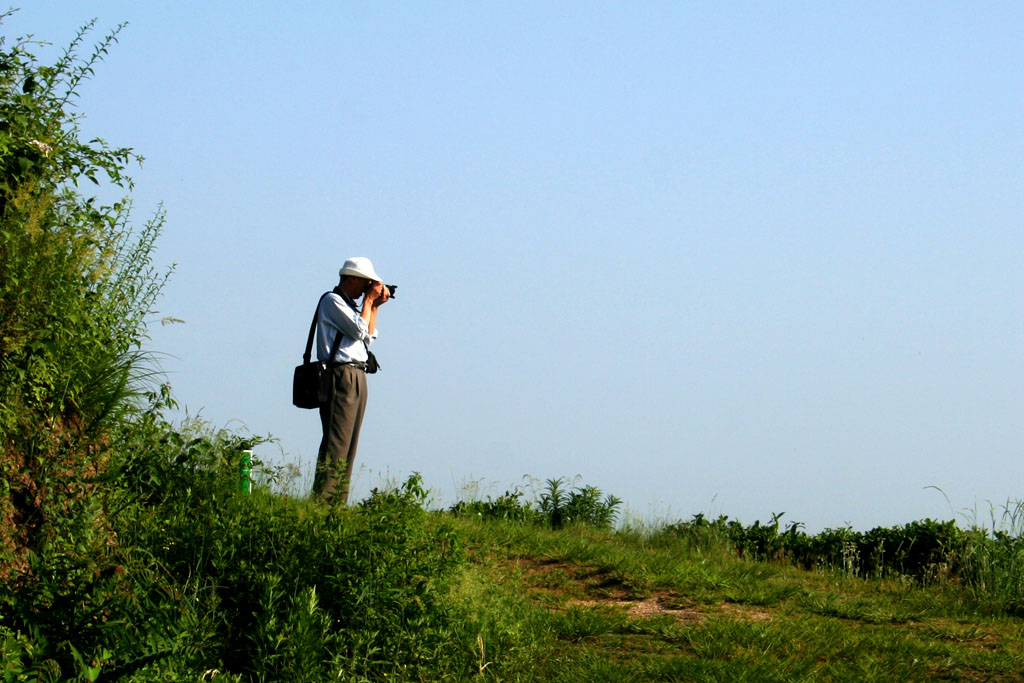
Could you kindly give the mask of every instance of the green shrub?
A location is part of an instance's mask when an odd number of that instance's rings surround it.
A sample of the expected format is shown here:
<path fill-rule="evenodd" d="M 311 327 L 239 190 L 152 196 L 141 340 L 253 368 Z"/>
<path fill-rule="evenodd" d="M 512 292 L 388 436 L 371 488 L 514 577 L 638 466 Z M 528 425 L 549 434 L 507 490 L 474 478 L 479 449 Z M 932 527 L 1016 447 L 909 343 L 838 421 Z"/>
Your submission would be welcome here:
<path fill-rule="evenodd" d="M 779 524 L 782 514 L 774 514 L 770 522 L 762 525 L 758 519 L 753 525 L 745 526 L 737 520 L 731 520 L 723 514 L 712 521 L 699 512 L 691 520 L 678 522 L 668 525 L 661 530 L 659 534 L 682 539 L 688 547 L 704 551 L 727 549 L 742 557 L 763 561 L 780 559 L 787 545 L 800 536 L 799 524 L 793 524 L 783 533 L 779 534 Z"/>
<path fill-rule="evenodd" d="M 166 278 L 153 270 L 149 256 L 164 220 L 160 212 L 139 231 L 130 227 L 130 201 L 124 200 L 105 205 L 81 189 L 85 181 L 120 191 L 132 187 L 124 171 L 135 156 L 129 148 L 113 148 L 101 140 L 81 141 L 73 104 L 80 86 L 116 39 L 120 26 L 99 42 L 87 58 L 77 56 L 93 24 L 86 25 L 53 65 L 40 65 L 29 49 L 32 41 L 0 39 L 0 473 L 0 621 L 9 629 L 4 652 L 8 672 L 21 671 L 30 680 L 94 679 L 97 669 L 114 670 L 110 633 L 132 633 L 125 623 L 149 617 L 144 566 L 130 578 L 126 568 L 135 566 L 119 543 L 108 484 L 118 431 L 132 420 L 141 403 L 135 400 L 153 371 L 140 349 L 146 320 Z M 121 665 L 159 646 L 153 636 L 147 645 L 125 646 Z"/>
<path fill-rule="evenodd" d="M 459 501 L 450 507 L 449 511 L 457 515 L 470 515 L 492 520 L 498 520 L 508 522 L 532 522 L 537 521 L 539 517 L 538 512 L 522 499 L 524 492 L 518 489 L 506 491 L 496 498 L 488 496 L 486 500 Z"/>
<path fill-rule="evenodd" d="M 681 539 L 693 547 L 726 547 L 740 556 L 760 561 L 789 561 L 806 569 L 819 568 L 837 569 L 852 575 L 877 578 L 892 576 L 906 577 L 922 582 L 965 575 L 964 559 L 971 533 L 959 528 L 954 521 L 940 522 L 928 519 L 890 528 L 877 527 L 867 532 L 858 532 L 849 528 L 829 529 L 812 536 L 801 530 L 801 523 L 793 522 L 780 532 L 781 513 L 773 515 L 767 525 L 757 521 L 748 526 L 724 516 L 710 521 L 700 513 L 688 521 L 680 521 L 665 527 L 661 533 Z"/>
<path fill-rule="evenodd" d="M 146 359 L 139 351 L 147 317 L 164 281 L 150 266 L 150 252 L 164 220 L 160 213 L 137 232 L 130 227 L 128 201 L 104 205 L 80 191 L 79 181 L 106 182 L 116 188 L 131 187 L 123 171 L 134 155 L 128 148 L 111 148 L 101 140 L 79 141 L 78 116 L 71 109 L 77 89 L 116 38 L 118 28 L 98 44 L 90 57 L 81 60 L 77 55 L 89 24 L 53 66 L 40 66 L 24 41 L 0 46 L 0 233 L 0 473 L 0 580 L 22 583 L 49 557 L 61 557 L 61 568 L 85 561 L 115 539 L 95 502 L 97 481 L 108 464 L 110 432 L 133 406 L 130 397 L 147 375 Z"/>
<path fill-rule="evenodd" d="M 494 500 L 489 495 L 487 500 L 459 501 L 448 510 L 452 513 L 462 515 L 473 515 L 487 519 L 540 524 L 556 530 L 576 523 L 600 529 L 612 529 L 617 518 L 621 500 L 610 494 L 602 497 L 602 492 L 594 486 L 580 486 L 570 490 L 566 490 L 566 481 L 562 478 L 546 480 L 546 486 L 532 504 L 522 501 L 524 494 L 520 489 L 509 490 Z"/>
<path fill-rule="evenodd" d="M 156 493 L 151 487 L 136 490 L 137 502 L 124 514 L 133 516 L 131 541 L 164 569 L 167 583 L 182 594 L 188 589 L 199 601 L 215 606 L 204 625 L 216 632 L 206 651 L 206 666 L 253 680 L 280 681 L 328 680 L 343 673 L 353 679 L 461 665 L 450 653 L 459 639 L 454 619 L 443 598 L 447 577 L 463 561 L 458 539 L 448 523 L 423 509 L 426 493 L 417 474 L 396 489 L 374 490 L 368 498 L 352 509 L 327 507 L 310 500 L 289 500 L 261 487 L 248 496 L 239 494 L 231 451 L 238 451 L 228 438 L 161 438 L 175 447 L 160 457 L 133 460 L 135 479 L 177 483 Z M 144 464 L 151 463 L 155 472 L 147 473 Z"/>

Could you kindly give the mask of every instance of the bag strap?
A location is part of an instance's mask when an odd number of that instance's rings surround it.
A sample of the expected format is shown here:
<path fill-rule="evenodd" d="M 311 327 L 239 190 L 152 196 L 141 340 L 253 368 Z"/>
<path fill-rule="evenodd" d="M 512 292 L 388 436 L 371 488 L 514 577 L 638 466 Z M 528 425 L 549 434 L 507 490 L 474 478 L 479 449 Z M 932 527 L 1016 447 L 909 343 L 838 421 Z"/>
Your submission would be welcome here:
<path fill-rule="evenodd" d="M 303 357 L 304 364 L 308 364 L 311 359 L 311 355 L 313 340 L 319 315 L 319 309 L 324 298 L 332 292 L 328 291 L 321 296 L 314 313 L 311 324 Z M 332 345 L 328 359 L 328 363 L 333 359 L 336 353 L 343 335 L 339 330 Z"/>

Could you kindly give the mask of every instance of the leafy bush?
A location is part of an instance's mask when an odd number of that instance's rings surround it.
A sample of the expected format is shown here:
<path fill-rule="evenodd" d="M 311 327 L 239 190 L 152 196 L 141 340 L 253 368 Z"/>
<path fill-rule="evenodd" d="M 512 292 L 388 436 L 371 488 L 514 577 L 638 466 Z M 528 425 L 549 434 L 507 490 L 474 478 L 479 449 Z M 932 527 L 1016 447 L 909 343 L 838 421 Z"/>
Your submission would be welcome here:
<path fill-rule="evenodd" d="M 594 486 L 586 485 L 574 489 L 568 493 L 564 506 L 560 511 L 562 524 L 582 524 L 599 529 L 611 529 L 618 515 L 618 509 L 621 505 L 621 500 L 610 494 L 606 495 L 602 500 L 602 492 Z M 552 508 L 551 524 L 554 528 L 558 528 L 554 520 L 555 508 Z M 549 480 L 549 492 L 553 488 L 551 480 Z"/>
<path fill-rule="evenodd" d="M 79 115 L 72 108 L 79 88 L 115 40 L 120 26 L 100 41 L 86 59 L 77 55 L 92 24 L 88 24 L 52 66 L 40 65 L 30 50 L 32 41 L 0 39 L 0 475 L 0 620 L 5 624 L 4 656 L 9 679 L 53 680 L 74 677 L 93 681 L 99 669 L 114 671 L 110 632 L 132 633 L 126 623 L 162 613 L 143 589 L 154 570 L 128 556 L 119 541 L 108 483 L 118 433 L 142 407 L 135 399 L 153 372 L 140 348 L 148 316 L 166 278 L 153 270 L 149 256 L 164 220 L 160 212 L 139 231 L 130 227 L 130 202 L 123 200 L 107 205 L 81 191 L 80 182 L 104 183 L 116 192 L 132 187 L 124 169 L 135 157 L 130 149 L 109 147 L 103 140 L 79 140 Z M 153 633 L 146 642 L 126 648 L 121 663 L 152 653 Z M 174 619 L 190 619 L 190 613 L 174 610 Z"/>
<path fill-rule="evenodd" d="M 170 587 L 210 607 L 202 626 L 213 631 L 203 666 L 251 679 L 271 681 L 358 680 L 459 662 L 447 653 L 459 637 L 442 597 L 447 576 L 462 560 L 459 542 L 451 527 L 422 509 L 426 493 L 417 474 L 397 489 L 376 490 L 354 509 L 336 508 L 280 497 L 259 486 L 250 496 L 238 494 L 236 445 L 216 432 L 206 438 L 168 434 L 158 442 L 176 446 L 161 454 L 155 449 L 131 462 L 136 482 L 175 482 L 171 487 L 134 489 L 135 503 L 124 514 L 133 518 L 131 544 L 141 549 L 164 571 Z M 204 636 L 202 629 L 182 639 L 192 642 Z"/>
<path fill-rule="evenodd" d="M 611 529 L 614 525 L 622 501 L 610 494 L 603 497 L 599 489 L 592 486 L 580 486 L 567 491 L 564 478 L 546 480 L 546 487 L 532 504 L 522 501 L 524 494 L 520 489 L 509 490 L 494 500 L 489 495 L 486 501 L 459 501 L 450 508 L 450 512 L 462 515 L 474 515 L 487 519 L 541 524 L 553 529 L 559 529 L 571 524 L 581 524 L 600 529 Z"/>
<path fill-rule="evenodd" d="M 787 550 L 794 561 L 805 567 L 821 566 L 838 567 L 863 576 L 879 577 L 893 575 L 910 577 L 920 582 L 963 574 L 961 559 L 969 533 L 958 527 L 953 520 L 942 522 L 926 519 L 901 526 L 888 528 L 878 527 L 862 533 L 846 529 L 828 530 L 812 538 L 803 535 L 787 546 Z"/>
<path fill-rule="evenodd" d="M 457 515 L 472 515 L 486 519 L 510 522 L 534 522 L 539 520 L 539 513 L 523 500 L 524 492 L 518 489 L 506 491 L 496 498 L 488 496 L 486 501 L 477 500 L 465 501 L 460 501 L 451 506 L 450 512 Z"/>
<path fill-rule="evenodd" d="M 981 548 L 1013 547 L 1015 543 L 1010 537 L 990 539 L 977 529 L 963 530 L 953 521 L 940 522 L 928 519 L 893 527 L 877 527 L 863 533 L 848 528 L 829 529 L 812 536 L 802 531 L 800 523 L 790 523 L 782 532 L 779 525 L 782 514 L 774 514 L 767 525 L 756 521 L 748 527 L 723 515 L 711 521 L 698 513 L 691 520 L 677 522 L 664 528 L 660 533 L 681 539 L 694 548 L 727 548 L 740 556 L 760 561 L 788 561 L 807 569 L 819 568 L 836 569 L 852 575 L 876 578 L 899 576 L 923 582 L 952 578 L 974 583 Z M 975 559 L 973 566 L 968 560 L 971 556 Z"/>
<path fill-rule="evenodd" d="M 105 680 L 195 680 L 204 672 L 218 671 L 220 677 L 262 681 L 383 680 L 388 676 L 430 680 L 447 671 L 452 678 L 460 678 L 471 657 L 461 645 L 461 616 L 446 603 L 447 579 L 463 560 L 460 541 L 445 518 L 424 510 L 426 492 L 417 474 L 396 489 L 376 490 L 355 508 L 334 508 L 272 494 L 265 484 L 246 496 L 238 485 L 238 451 L 253 441 L 191 421 L 183 431 L 160 418 L 161 399 L 113 439 L 119 454 L 105 493 L 111 504 L 110 521 L 119 541 L 85 570 L 68 578 L 46 573 L 35 589 L 11 592 L 3 604 L 5 624 L 13 630 L 0 633 L 9 670 L 25 672 L 12 680 L 55 680 L 96 675 Z"/>
<path fill-rule="evenodd" d="M 118 28 L 100 42 L 88 59 L 76 56 L 89 24 L 53 66 L 40 66 L 23 39 L 10 47 L 0 42 L 0 379 L 0 579 L 15 582 L 31 581 L 35 571 L 69 572 L 114 540 L 96 496 L 96 483 L 108 464 L 110 432 L 133 405 L 128 399 L 146 374 L 145 358 L 139 351 L 147 317 L 165 279 L 150 268 L 150 252 L 164 218 L 160 213 L 136 233 L 129 225 L 129 202 L 123 201 L 106 206 L 80 192 L 79 181 L 107 182 L 117 188 L 131 187 L 124 168 L 134 156 L 129 148 L 111 148 L 101 140 L 82 142 L 78 136 L 78 116 L 71 109 L 77 89 L 116 38 Z M 57 565 L 46 568 L 44 558 L 61 558 Z"/>
<path fill-rule="evenodd" d="M 667 526 L 659 533 L 684 540 L 691 547 L 702 550 L 708 550 L 726 548 L 743 557 L 761 561 L 778 559 L 785 553 L 787 546 L 800 536 L 799 524 L 793 524 L 783 533 L 779 534 L 779 524 L 782 514 L 774 514 L 770 522 L 763 525 L 759 520 L 746 527 L 737 520 L 731 520 L 724 514 L 711 521 L 699 512 L 690 521 L 680 521 Z"/>

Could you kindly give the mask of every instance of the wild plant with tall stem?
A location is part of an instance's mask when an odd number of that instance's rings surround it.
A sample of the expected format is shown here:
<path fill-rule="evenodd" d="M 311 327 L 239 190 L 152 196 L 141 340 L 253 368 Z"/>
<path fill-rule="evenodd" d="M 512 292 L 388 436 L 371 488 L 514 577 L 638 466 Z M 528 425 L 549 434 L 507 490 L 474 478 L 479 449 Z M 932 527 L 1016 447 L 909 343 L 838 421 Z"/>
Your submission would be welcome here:
<path fill-rule="evenodd" d="M 111 459 L 113 435 L 139 406 L 133 400 L 155 369 L 142 349 L 147 320 L 169 272 L 159 274 L 151 262 L 152 249 L 165 220 L 160 210 L 138 230 L 131 225 L 131 202 L 125 198 L 107 204 L 85 189 L 115 195 L 133 188 L 126 169 L 138 158 L 130 148 L 111 146 L 101 139 L 83 140 L 78 125 L 83 116 L 74 109 L 79 88 L 90 78 L 123 27 L 115 27 L 83 58 L 80 53 L 95 23 L 87 23 L 52 65 L 41 64 L 32 51 L 44 44 L 32 39 L 0 40 L 0 412 L 0 580 L 0 623 L 45 631 L 56 649 L 82 631 L 80 606 L 96 599 L 95 588 L 109 577 L 108 552 L 116 543 L 100 483 Z M 63 647 L 63 657 L 72 661 L 74 649 Z"/>

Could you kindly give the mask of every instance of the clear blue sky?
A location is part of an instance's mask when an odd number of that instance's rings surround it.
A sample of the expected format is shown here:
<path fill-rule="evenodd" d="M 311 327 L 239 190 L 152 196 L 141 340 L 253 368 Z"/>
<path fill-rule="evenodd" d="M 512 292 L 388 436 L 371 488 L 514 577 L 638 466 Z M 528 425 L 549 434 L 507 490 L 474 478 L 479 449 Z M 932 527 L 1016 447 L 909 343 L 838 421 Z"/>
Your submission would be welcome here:
<path fill-rule="evenodd" d="M 32 33 L 62 47 L 82 22 L 98 17 L 100 30 L 131 22 L 80 98 L 85 131 L 137 149 L 147 160 L 136 174 L 136 221 L 142 223 L 162 201 L 169 215 L 157 258 L 178 266 L 157 314 L 183 318 L 186 324 L 151 329 L 179 401 L 212 422 L 279 437 L 262 455 L 312 468 L 319 439 L 318 416 L 290 406 L 290 382 L 316 301 L 347 256 L 367 255 L 399 294 L 380 314 L 379 361 L 360 447 L 356 493 L 416 470 L 449 503 L 464 482 L 480 480 L 492 495 L 531 477 L 576 476 L 624 499 L 635 517 L 685 518 L 698 511 L 754 521 L 778 512 L 815 530 L 848 523 L 859 529 L 955 515 L 1024 495 L 1024 71 L 1024 3 L 661 3 L 88 2 L 31 2 L 3 25 L 4 36 Z"/>

